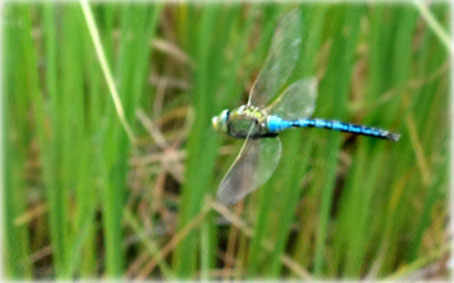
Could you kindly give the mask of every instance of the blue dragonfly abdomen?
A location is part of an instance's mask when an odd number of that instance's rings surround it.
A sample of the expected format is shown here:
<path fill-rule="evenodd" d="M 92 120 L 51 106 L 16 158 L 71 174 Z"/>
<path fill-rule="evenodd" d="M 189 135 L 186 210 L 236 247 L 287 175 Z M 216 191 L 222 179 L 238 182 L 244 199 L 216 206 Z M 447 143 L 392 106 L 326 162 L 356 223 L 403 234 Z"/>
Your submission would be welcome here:
<path fill-rule="evenodd" d="M 309 127 L 320 128 L 339 131 L 362 135 L 367 136 L 378 138 L 391 140 L 396 141 L 400 138 L 400 134 L 393 133 L 382 129 L 338 121 L 334 120 L 316 119 L 307 118 L 301 119 L 290 120 L 284 119 L 276 115 L 269 115 L 267 119 L 267 128 L 269 132 L 274 133 L 278 133 L 286 129 L 293 128 L 300 128 Z"/>

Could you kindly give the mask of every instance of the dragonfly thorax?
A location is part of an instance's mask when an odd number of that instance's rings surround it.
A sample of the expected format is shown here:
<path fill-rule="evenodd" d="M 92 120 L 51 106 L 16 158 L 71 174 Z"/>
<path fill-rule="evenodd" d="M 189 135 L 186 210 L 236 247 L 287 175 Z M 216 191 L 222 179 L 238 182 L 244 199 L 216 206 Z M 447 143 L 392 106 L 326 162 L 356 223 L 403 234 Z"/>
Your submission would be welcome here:
<path fill-rule="evenodd" d="M 265 110 L 259 108 L 251 105 L 243 105 L 232 110 L 223 110 L 220 115 L 213 117 L 212 121 L 215 129 L 228 135 L 235 138 L 247 138 L 245 137 L 255 138 L 269 136 L 266 125 L 266 121 L 268 116 Z"/>

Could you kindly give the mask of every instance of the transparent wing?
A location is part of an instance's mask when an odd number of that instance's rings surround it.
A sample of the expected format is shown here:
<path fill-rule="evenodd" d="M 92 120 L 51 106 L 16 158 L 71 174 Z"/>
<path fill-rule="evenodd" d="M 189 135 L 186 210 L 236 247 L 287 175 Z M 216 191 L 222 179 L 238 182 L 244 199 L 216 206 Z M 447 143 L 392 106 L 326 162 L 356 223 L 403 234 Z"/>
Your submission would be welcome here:
<path fill-rule="evenodd" d="M 262 108 L 276 92 L 286 81 L 292 72 L 296 63 L 300 50 L 302 31 L 302 27 L 301 14 L 299 9 L 295 9 L 288 13 L 284 17 L 279 23 L 273 37 L 269 53 L 260 73 L 257 78 L 253 86 L 250 94 L 248 103 Z"/>
<path fill-rule="evenodd" d="M 311 116 L 315 108 L 317 93 L 317 82 L 316 78 L 312 77 L 299 80 L 288 87 L 277 100 L 267 107 L 267 112 L 278 116 L 285 119 L 296 119 L 307 118 Z"/>
<path fill-rule="evenodd" d="M 281 154 L 281 144 L 278 138 L 274 138 L 246 139 L 246 140 L 238 156 L 224 177 L 219 186 L 217 194 L 217 200 L 226 205 L 232 205 L 257 188 L 267 181 L 275 170 L 279 162 Z"/>

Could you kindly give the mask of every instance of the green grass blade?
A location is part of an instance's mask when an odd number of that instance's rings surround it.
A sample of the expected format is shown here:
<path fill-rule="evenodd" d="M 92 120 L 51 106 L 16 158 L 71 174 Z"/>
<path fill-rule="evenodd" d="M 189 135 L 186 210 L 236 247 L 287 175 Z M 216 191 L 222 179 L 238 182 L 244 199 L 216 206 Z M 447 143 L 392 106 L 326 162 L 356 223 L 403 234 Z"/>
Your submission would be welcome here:
<path fill-rule="evenodd" d="M 217 50 L 211 50 L 207 47 L 214 43 L 210 41 L 216 26 L 216 17 L 219 12 L 219 6 L 212 4 L 201 10 L 201 17 L 200 22 L 196 24 L 200 36 L 193 44 L 197 65 L 197 72 L 195 76 L 195 87 L 193 95 L 193 102 L 196 114 L 194 123 L 189 137 L 187 146 L 188 158 L 186 162 L 185 175 L 185 182 L 182 193 L 182 204 L 180 208 L 179 225 L 180 229 L 186 225 L 201 209 L 205 194 L 209 191 L 211 183 L 212 172 L 202 168 L 209 168 L 213 166 L 218 145 L 218 140 L 215 133 L 211 130 L 210 123 L 211 115 L 213 114 L 214 98 L 212 94 L 214 90 L 212 82 L 216 79 L 217 74 L 216 70 L 211 69 L 214 63 L 210 60 L 210 56 Z M 194 275 L 196 264 L 197 230 L 190 233 L 182 243 L 177 247 L 174 259 L 174 266 L 180 278 L 187 278 Z"/>
<path fill-rule="evenodd" d="M 326 75 L 320 86 L 320 96 L 327 94 L 335 95 L 332 99 L 331 105 L 344 105 L 346 101 L 346 97 L 350 86 L 352 67 L 350 63 L 354 54 L 358 37 L 360 17 L 363 11 L 363 7 L 359 6 L 346 6 L 343 11 L 339 10 L 344 20 L 339 22 L 334 32 L 333 49 L 331 53 Z M 325 251 L 328 234 L 328 227 L 330 219 L 330 212 L 332 207 L 334 187 L 340 146 L 340 135 L 337 133 L 332 133 L 330 138 L 327 143 L 325 151 L 325 160 L 323 170 L 325 173 L 323 177 L 324 181 L 317 233 L 314 263 L 314 275 L 319 276 L 323 275 L 323 270 L 326 259 Z M 342 117 L 342 108 L 333 109 L 333 112 L 336 117 Z M 324 109 L 328 108 L 329 103 Z M 346 34 L 345 30 L 349 31 Z"/>

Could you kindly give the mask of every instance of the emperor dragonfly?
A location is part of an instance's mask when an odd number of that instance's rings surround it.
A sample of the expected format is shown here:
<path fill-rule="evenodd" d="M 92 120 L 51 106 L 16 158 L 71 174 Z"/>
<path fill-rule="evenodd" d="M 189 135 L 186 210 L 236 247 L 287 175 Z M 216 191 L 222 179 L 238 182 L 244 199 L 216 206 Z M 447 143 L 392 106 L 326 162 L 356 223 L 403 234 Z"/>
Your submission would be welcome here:
<path fill-rule="evenodd" d="M 312 77 L 298 80 L 285 89 L 279 97 L 269 105 L 266 105 L 288 79 L 294 68 L 300 52 L 301 40 L 301 16 L 299 10 L 293 10 L 280 21 L 275 31 L 268 56 L 250 92 L 247 104 L 232 110 L 224 110 L 212 119 L 213 126 L 216 130 L 234 138 L 246 139 L 236 159 L 220 183 L 217 194 L 218 201 L 227 205 L 234 204 L 267 181 L 275 170 L 279 162 L 281 154 L 281 144 L 278 135 L 281 131 L 291 128 L 312 127 L 341 131 L 378 138 L 396 141 L 400 138 L 399 134 L 376 128 L 330 120 L 308 118 L 314 111 L 317 93 L 317 80 Z"/>

